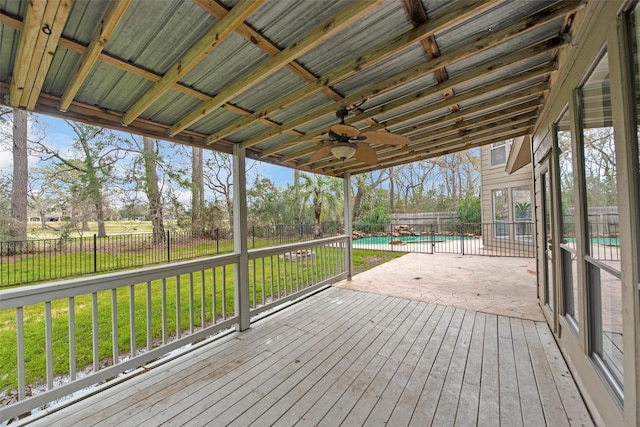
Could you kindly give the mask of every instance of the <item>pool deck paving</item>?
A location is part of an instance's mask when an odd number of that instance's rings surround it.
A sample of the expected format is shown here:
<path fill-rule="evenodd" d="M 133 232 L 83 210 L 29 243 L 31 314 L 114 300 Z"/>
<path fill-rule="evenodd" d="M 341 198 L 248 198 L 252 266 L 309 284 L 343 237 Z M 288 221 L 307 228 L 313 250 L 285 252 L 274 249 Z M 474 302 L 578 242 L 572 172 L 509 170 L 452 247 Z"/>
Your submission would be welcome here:
<path fill-rule="evenodd" d="M 481 312 L 537 321 L 545 321 L 537 297 L 535 258 L 496 257 L 448 254 L 430 254 L 410 253 L 401 257 L 354 276 L 352 281 L 341 281 L 334 286 L 350 289 L 452 306 Z"/>

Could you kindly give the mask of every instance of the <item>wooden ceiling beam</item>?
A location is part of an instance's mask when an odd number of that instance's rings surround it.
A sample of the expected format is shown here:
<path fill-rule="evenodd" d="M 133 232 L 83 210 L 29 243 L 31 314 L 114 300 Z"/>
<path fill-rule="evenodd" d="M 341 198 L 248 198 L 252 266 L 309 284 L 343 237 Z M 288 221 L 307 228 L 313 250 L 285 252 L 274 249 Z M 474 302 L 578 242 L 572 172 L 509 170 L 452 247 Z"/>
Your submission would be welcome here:
<path fill-rule="evenodd" d="M 158 82 L 162 76 L 139 67 L 110 55 L 102 51 L 98 56 L 98 61 L 109 65 L 142 78 L 144 78 L 153 82 Z M 173 85 L 172 89 L 193 97 L 202 101 L 207 101 L 213 98 L 209 95 L 189 87 L 178 82 Z M 59 46 L 82 55 L 87 51 L 88 47 L 71 39 L 61 37 L 59 40 Z M 24 27 L 23 22 L 18 18 L 8 15 L 4 11 L 0 11 L 0 24 L 5 25 L 18 31 L 22 31 Z M 244 116 L 251 114 L 251 112 L 229 103 L 224 103 L 223 108 L 236 114 Z M 273 127 L 278 126 L 279 124 L 265 117 L 259 119 L 263 124 Z M 301 133 L 295 130 L 291 130 L 289 133 L 299 137 Z"/>
<path fill-rule="evenodd" d="M 496 61 L 475 68 L 466 73 L 460 75 L 453 79 L 449 79 L 444 82 L 368 110 L 354 117 L 349 117 L 344 121 L 348 124 L 353 125 L 367 118 L 392 111 L 397 108 L 406 107 L 408 97 L 413 103 L 449 88 L 453 88 L 456 85 L 466 83 L 480 76 L 497 71 L 506 66 L 511 66 L 518 62 L 555 48 L 555 44 L 546 42 L 522 51 L 503 57 Z M 437 103 L 424 107 L 416 109 L 402 115 L 383 121 L 368 127 L 366 131 L 374 131 L 405 122 L 437 110 L 445 105 L 448 107 L 476 96 L 481 96 L 484 91 L 497 89 L 511 81 L 519 82 L 524 79 L 513 76 L 508 80 L 504 80 L 458 95 L 456 103 L 447 102 L 455 96 L 446 97 Z M 263 150 L 263 157 L 272 155 L 291 147 L 308 141 L 325 133 L 325 128 L 307 133 L 303 136 L 267 149 Z M 457 117 L 455 111 L 452 116 Z M 529 74 L 525 79 L 531 78 Z M 435 105 L 435 109 L 430 108 Z"/>
<path fill-rule="evenodd" d="M 228 101 L 273 74 L 283 66 L 314 48 L 338 32 L 359 19 L 365 14 L 378 7 L 384 0 L 371 0 L 373 1 L 354 2 L 314 29 L 301 39 L 295 42 L 244 76 L 229 85 L 210 100 L 190 111 L 187 115 L 172 126 L 169 132 L 171 136 L 178 133 L 207 116 Z"/>
<path fill-rule="evenodd" d="M 40 24 L 43 18 L 45 10 L 45 4 L 41 2 L 29 2 L 27 5 L 24 18 L 23 30 L 21 34 L 13 70 L 10 89 L 10 97 L 9 102 L 12 107 L 17 107 L 22 106 L 20 102 L 24 91 L 27 78 L 27 74 L 32 60 L 31 52 L 33 52 L 39 32 L 41 31 Z"/>
<path fill-rule="evenodd" d="M 440 127 L 437 129 L 411 137 L 411 141 L 421 141 L 427 138 L 438 137 L 446 137 L 454 133 L 467 132 L 475 127 L 489 123 L 497 123 L 496 120 L 501 120 L 534 111 L 540 108 L 541 104 L 540 100 L 534 100 L 482 115 L 466 120 L 457 121 L 450 125 Z M 282 161 L 290 161 L 302 156 L 313 153 L 318 147 L 311 147 L 304 150 L 304 153 L 294 153 L 280 157 Z M 304 162 L 299 162 L 300 165 L 304 165 Z M 434 127 L 431 123 L 429 127 Z"/>
<path fill-rule="evenodd" d="M 246 118 L 240 119 L 209 136 L 208 142 L 212 143 L 219 139 L 244 129 L 260 118 L 268 116 L 319 91 L 323 87 L 333 85 L 353 75 L 359 71 L 365 69 L 418 42 L 423 38 L 456 23 L 489 6 L 496 3 L 496 0 L 478 0 L 460 2 L 449 9 L 440 17 L 428 22 L 362 54 L 355 59 L 334 69 L 323 76 L 315 83 L 308 84 L 259 109 Z"/>
<path fill-rule="evenodd" d="M 239 25 L 236 29 L 237 33 L 270 56 L 274 56 L 281 52 L 280 48 L 258 31 L 245 22 Z M 227 8 L 216 0 L 192 0 L 197 4 L 217 19 L 222 19 L 228 12 Z M 294 60 L 285 65 L 287 68 L 307 82 L 317 82 L 319 78 L 301 64 Z M 323 86 L 322 92 L 334 101 L 344 98 L 333 89 L 327 86 Z"/>
<path fill-rule="evenodd" d="M 415 28 L 428 20 L 427 12 L 422 1 L 420 0 L 401 0 Z M 441 55 L 440 50 L 434 35 L 431 35 L 421 40 L 422 47 L 428 60 L 431 60 L 440 56 Z M 448 74 L 445 67 L 442 67 L 434 70 L 434 76 L 436 81 L 440 83 L 448 79 Z M 448 96 L 446 92 L 442 95 Z"/>
<path fill-rule="evenodd" d="M 262 4 L 265 0 L 242 0 L 227 14 L 217 22 L 209 32 L 187 51 L 167 72 L 164 76 L 127 110 L 123 117 L 123 124 L 128 125 L 171 88 L 175 83 L 186 75 L 237 28 L 249 16 Z M 221 106 L 230 99 L 226 99 L 216 106 Z"/>
<path fill-rule="evenodd" d="M 437 111 L 444 108 L 479 97 L 486 95 L 488 93 L 508 87 L 512 85 L 521 84 L 529 80 L 541 77 L 553 72 L 556 68 L 555 64 L 548 64 L 541 67 L 518 74 L 475 89 L 470 90 L 450 97 L 444 98 L 439 101 L 414 110 L 408 113 L 388 120 L 366 129 L 368 131 L 373 131 L 390 126 L 396 125 Z M 362 115 L 375 115 L 385 111 L 380 108 L 388 107 L 389 112 L 396 108 L 405 105 L 402 98 L 375 109 L 369 110 Z M 284 143 L 280 145 L 263 151 L 263 156 L 272 155 L 286 148 Z M 428 96 L 439 91 L 439 84 L 434 87 L 430 88 L 424 96 Z M 297 138 L 295 143 L 301 139 L 306 141 L 309 135 Z M 411 97 L 415 99 L 424 97 L 412 93 Z M 538 91 L 546 90 L 546 85 L 538 87 Z M 454 82 L 454 79 L 444 81 L 444 84 Z M 288 141 L 286 146 L 290 147 L 291 145 Z"/>
<path fill-rule="evenodd" d="M 441 56 L 425 64 L 417 66 L 368 87 L 354 94 L 347 96 L 341 101 L 330 104 L 275 128 L 261 133 L 242 143 L 244 147 L 250 147 L 262 141 L 282 133 L 289 129 L 295 128 L 320 118 L 338 109 L 366 99 L 375 94 L 376 95 L 387 91 L 432 72 L 438 68 L 455 62 L 473 55 L 537 28 L 563 16 L 575 9 L 574 2 L 556 4 L 544 10 L 519 21 L 501 30 L 492 33 L 447 54 Z"/>
<path fill-rule="evenodd" d="M 418 141 L 426 138 L 439 137 L 443 137 L 453 133 L 474 127 L 483 124 L 525 113 L 532 111 L 538 110 L 542 104 L 538 99 L 520 104 L 468 119 L 458 120 L 452 124 L 434 129 L 431 123 L 426 127 L 425 131 L 410 136 L 411 141 Z"/>
<path fill-rule="evenodd" d="M 542 105 L 544 100 L 542 97 L 527 102 L 521 101 L 536 95 L 540 95 L 541 91 L 548 89 L 547 85 L 541 86 L 534 86 L 512 92 L 504 96 L 498 97 L 469 106 L 452 113 L 430 118 L 428 121 L 412 125 L 395 132 L 396 133 L 405 134 L 417 130 L 423 130 L 442 127 L 444 123 L 451 122 L 463 121 L 465 117 L 473 114 L 477 114 L 488 111 L 494 111 L 505 106 L 511 106 L 515 103 L 522 102 L 516 105 L 525 108 L 530 105 Z M 281 157 L 284 159 L 295 159 L 311 153 L 315 150 L 313 146 Z M 263 151 L 263 157 L 265 152 Z"/>
<path fill-rule="evenodd" d="M 16 107 L 22 107 L 29 110 L 33 110 L 42 88 L 65 24 L 70 12 L 72 0 L 52 0 L 47 2 L 28 2 L 25 14 L 24 30 L 21 34 L 17 57 L 13 73 L 10 94 L 10 105 Z"/>
<path fill-rule="evenodd" d="M 322 171 L 322 173 L 330 174 L 336 176 L 341 176 L 347 171 L 353 174 L 359 174 L 396 166 L 428 159 L 481 146 L 514 138 L 529 134 L 531 132 L 531 128 L 524 128 L 516 131 L 498 135 L 469 145 L 463 145 L 457 148 L 453 147 L 448 150 L 436 155 L 430 154 L 422 155 L 418 155 L 408 158 L 399 158 L 391 159 L 378 166 L 368 166 L 364 165 L 360 167 L 348 169 L 350 170 L 339 169 L 329 172 Z"/>
<path fill-rule="evenodd" d="M 454 138 L 449 138 L 447 143 L 442 143 L 431 148 L 418 151 L 404 150 L 406 151 L 390 151 L 379 156 L 378 162 L 381 169 L 385 163 L 402 158 L 407 158 L 411 159 L 420 158 L 431 158 L 454 151 L 459 151 L 470 148 L 475 144 L 482 144 L 485 140 L 494 138 L 500 141 L 508 139 L 505 135 L 509 135 L 531 129 L 533 120 L 529 119 L 516 124 L 511 123 L 495 128 L 481 130 Z M 323 169 L 324 172 L 338 173 L 345 171 L 369 166 L 353 161 L 349 164 L 343 161 L 341 165 L 334 162 L 333 165 L 325 166 L 318 166 L 318 169 Z"/>
<path fill-rule="evenodd" d="M 401 147 L 390 147 L 377 152 L 379 161 L 383 161 L 390 158 L 400 155 L 407 156 L 414 154 L 419 155 L 432 152 L 437 149 L 445 148 L 463 141 L 469 141 L 475 138 L 481 138 L 487 136 L 496 135 L 497 133 L 534 125 L 537 114 L 527 113 L 496 122 L 477 127 L 471 130 L 460 132 L 456 135 L 451 135 L 433 140 L 415 143 Z M 350 159 L 343 162 L 342 165 L 345 168 L 361 163 L 358 160 Z M 321 162 L 316 162 L 315 166 L 319 168 L 325 168 L 330 161 L 325 160 Z M 299 165 L 306 164 L 301 162 Z"/>
<path fill-rule="evenodd" d="M 111 0 L 100 26 L 96 30 L 91 40 L 82 57 L 79 65 L 65 89 L 60 102 L 60 108 L 63 112 L 66 110 L 87 77 L 90 71 L 98 60 L 101 53 L 116 27 L 121 20 L 130 4 L 132 0 Z"/>

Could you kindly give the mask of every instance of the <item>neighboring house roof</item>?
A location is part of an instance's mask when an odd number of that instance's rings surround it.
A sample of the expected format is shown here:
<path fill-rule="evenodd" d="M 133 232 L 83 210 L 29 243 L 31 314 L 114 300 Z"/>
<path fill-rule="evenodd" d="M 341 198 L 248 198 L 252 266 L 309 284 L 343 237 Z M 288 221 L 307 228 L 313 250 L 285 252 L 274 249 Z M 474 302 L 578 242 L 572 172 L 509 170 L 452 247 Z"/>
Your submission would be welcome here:
<path fill-rule="evenodd" d="M 0 92 L 11 106 L 230 153 L 235 143 L 247 148 L 247 157 L 339 177 L 346 172 L 358 173 L 432 157 L 531 133 L 557 65 L 557 52 L 568 42 L 567 32 L 581 1 L 549 1 L 461 0 L 456 2 L 397 0 L 346 1 L 232 0 L 156 1 L 141 0 L 110 2 L 0 0 Z M 311 157 L 330 126 L 337 123 L 335 111 L 348 106 L 354 113 L 345 120 L 361 130 L 386 130 L 409 137 L 411 142 L 408 146 L 372 145 L 379 159 L 373 167 L 356 159 L 341 161 L 330 156 L 312 162 Z"/>

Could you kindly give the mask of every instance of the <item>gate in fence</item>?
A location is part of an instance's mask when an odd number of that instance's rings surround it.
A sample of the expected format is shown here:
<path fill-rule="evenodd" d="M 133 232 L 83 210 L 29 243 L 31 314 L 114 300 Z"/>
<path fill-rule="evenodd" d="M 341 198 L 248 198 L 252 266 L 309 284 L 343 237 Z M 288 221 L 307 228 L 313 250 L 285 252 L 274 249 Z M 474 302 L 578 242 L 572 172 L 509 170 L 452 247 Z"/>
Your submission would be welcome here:
<path fill-rule="evenodd" d="M 359 224 L 355 226 L 353 245 L 354 249 L 367 249 L 406 252 L 431 253 L 448 253 L 466 255 L 500 256 L 515 257 L 535 257 L 534 227 L 532 222 L 501 222 L 473 224 L 454 222 L 449 223 L 375 226 Z"/>

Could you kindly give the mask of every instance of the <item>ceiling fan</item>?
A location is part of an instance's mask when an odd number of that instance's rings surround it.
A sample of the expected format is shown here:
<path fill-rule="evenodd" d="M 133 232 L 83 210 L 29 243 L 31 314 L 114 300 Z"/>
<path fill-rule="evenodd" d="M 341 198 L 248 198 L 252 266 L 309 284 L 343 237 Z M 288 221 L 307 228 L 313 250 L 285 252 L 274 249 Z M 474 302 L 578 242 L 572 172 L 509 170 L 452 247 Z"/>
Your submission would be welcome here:
<path fill-rule="evenodd" d="M 377 156 L 375 150 L 368 144 L 401 145 L 405 145 L 410 141 L 409 138 L 399 135 L 384 131 L 369 131 L 361 133 L 356 127 L 345 124 L 344 119 L 350 112 L 345 108 L 341 108 L 336 112 L 336 116 L 341 120 L 341 123 L 331 126 L 328 132 L 328 138 L 321 142 L 321 147 L 308 159 L 312 163 L 316 162 L 330 154 L 340 160 L 344 160 L 354 157 L 368 165 L 375 165 L 377 162 Z"/>

